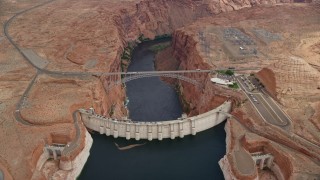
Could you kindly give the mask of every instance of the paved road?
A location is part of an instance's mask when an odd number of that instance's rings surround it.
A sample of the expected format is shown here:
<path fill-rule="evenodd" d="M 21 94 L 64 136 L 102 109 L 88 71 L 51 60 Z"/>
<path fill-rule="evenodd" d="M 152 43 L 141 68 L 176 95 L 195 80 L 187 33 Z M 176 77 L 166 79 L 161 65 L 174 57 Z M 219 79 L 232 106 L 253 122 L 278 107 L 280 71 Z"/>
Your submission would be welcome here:
<path fill-rule="evenodd" d="M 6 37 L 10 42 L 24 58 L 27 62 L 33 66 L 37 70 L 36 74 L 29 84 L 26 90 L 25 91 L 17 104 L 16 109 L 14 114 L 15 116 L 16 121 L 24 125 L 31 126 L 35 125 L 25 120 L 24 120 L 21 115 L 20 111 L 22 107 L 24 102 L 28 96 L 29 92 L 31 89 L 38 75 L 42 73 L 51 75 L 62 76 L 82 77 L 85 76 L 92 75 L 91 73 L 81 72 L 61 72 L 49 71 L 36 66 L 24 53 L 20 48 L 14 41 L 8 32 L 8 28 L 11 22 L 18 16 L 29 11 L 47 4 L 54 1 L 55 0 L 51 0 L 38 5 L 37 5 L 25 10 L 19 12 L 9 19 L 4 25 L 4 33 Z M 73 114 L 74 124 L 76 131 L 76 136 L 74 140 L 64 149 L 63 153 L 64 155 L 68 155 L 74 150 L 78 147 L 79 143 L 81 130 L 80 129 L 77 115 L 79 111 L 75 111 Z M 42 125 L 38 125 L 36 126 L 40 126 Z"/>
<path fill-rule="evenodd" d="M 22 119 L 20 112 L 20 108 L 21 108 L 25 98 L 27 98 L 29 92 L 34 83 L 34 82 L 38 75 L 42 73 L 51 75 L 55 76 L 70 77 L 75 77 L 79 78 L 88 76 L 113 75 L 121 75 L 143 73 L 147 74 L 156 73 L 161 73 L 165 74 L 172 73 L 207 73 L 216 71 L 221 70 L 228 70 L 219 68 L 214 70 L 200 70 L 178 71 L 142 72 L 132 72 L 128 73 L 120 72 L 113 72 L 109 73 L 103 72 L 66 72 L 52 71 L 38 67 L 30 61 L 20 48 L 14 41 L 8 32 L 8 28 L 10 24 L 16 17 L 34 9 L 45 5 L 55 0 L 50 0 L 43 3 L 32 7 L 28 9 L 21 11 L 16 14 L 7 21 L 5 22 L 3 31 L 6 37 L 10 42 L 24 58 L 27 62 L 37 69 L 37 74 L 30 83 L 28 87 L 21 98 L 16 108 L 15 117 L 17 121 L 25 125 L 34 125 Z M 259 113 L 261 110 L 263 115 L 276 118 L 270 121 L 271 125 L 272 122 L 281 127 L 286 127 L 290 125 L 290 121 L 277 105 L 271 98 L 264 94 L 259 93 L 256 99 L 263 102 L 262 106 L 255 106 L 253 99 L 250 99 L 250 94 L 246 89 L 240 81 L 240 86 L 246 93 L 250 100 L 253 104 L 258 110 Z M 77 116 L 78 112 L 76 111 L 73 115 L 74 123 L 76 131 L 76 137 L 65 149 L 64 153 L 65 155 L 69 154 L 78 147 L 79 139 L 81 131 L 80 132 L 78 117 Z M 316 148 L 320 148 L 319 147 L 305 139 L 297 136 L 292 136 L 298 140 L 302 141 L 307 145 L 311 145 Z M 232 69 L 236 72 L 251 70 L 259 70 L 255 68 L 240 68 L 238 69 Z M 268 105 L 271 104 L 271 105 L 268 109 Z M 269 119 L 265 121 L 269 122 Z M 270 111 L 270 107 L 272 111 L 274 112 Z M 256 96 L 256 94 L 253 95 Z"/>
<path fill-rule="evenodd" d="M 20 99 L 16 107 L 15 114 L 14 112 L 16 121 L 24 125 L 33 126 L 34 124 L 24 120 L 21 115 L 20 111 L 22 107 L 24 102 L 28 96 L 29 92 L 31 89 L 36 79 L 39 74 L 46 74 L 55 76 L 72 77 L 77 77 L 79 78 L 88 76 L 113 75 L 148 74 L 169 74 L 173 73 L 177 74 L 190 73 L 207 73 L 212 72 L 218 70 L 200 70 L 174 71 L 156 71 L 134 72 L 127 72 L 129 73 L 121 72 L 113 72 L 109 73 L 101 72 L 69 72 L 51 71 L 44 68 L 39 67 L 30 60 L 19 46 L 13 39 L 10 35 L 8 29 L 12 21 L 17 17 L 36 8 L 44 6 L 54 1 L 55 0 L 50 0 L 19 12 L 6 21 L 3 27 L 4 35 L 23 57 L 23 58 L 37 70 L 37 72 L 35 76 L 30 83 Z M 65 148 L 64 155 L 70 154 L 73 150 L 77 148 L 79 144 L 79 139 L 81 131 L 79 127 L 78 117 L 77 116 L 78 112 L 76 111 L 73 115 L 74 123 L 76 131 L 76 136 L 74 140 Z M 248 68 L 244 68 L 238 71 L 245 70 L 249 70 Z M 40 124 L 36 126 L 41 126 Z M 220 69 L 223 70 L 225 69 Z"/>
<path fill-rule="evenodd" d="M 241 78 L 241 76 L 237 76 L 236 79 L 239 84 L 241 88 L 245 93 L 252 104 L 264 120 L 269 123 L 280 127 L 283 128 L 289 127 L 291 122 L 289 118 L 281 109 L 271 97 L 264 91 L 259 91 L 251 92 L 244 82 Z"/>

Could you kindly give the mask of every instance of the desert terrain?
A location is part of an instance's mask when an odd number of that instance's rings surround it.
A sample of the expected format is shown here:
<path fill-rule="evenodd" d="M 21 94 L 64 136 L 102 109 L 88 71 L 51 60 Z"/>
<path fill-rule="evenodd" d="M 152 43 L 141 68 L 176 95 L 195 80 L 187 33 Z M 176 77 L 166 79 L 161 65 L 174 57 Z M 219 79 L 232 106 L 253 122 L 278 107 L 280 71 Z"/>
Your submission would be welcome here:
<path fill-rule="evenodd" d="M 167 82 L 178 87 L 182 104 L 189 117 L 200 114 L 218 106 L 229 98 L 233 103 L 232 117 L 227 122 L 225 128 L 227 135 L 227 153 L 220 163 L 226 179 L 320 179 L 320 7 L 317 1 L 294 3 L 290 1 L 264 0 L 253 1 L 167 0 L 121 0 L 86 1 L 82 0 L 57 0 L 53 1 L 33 0 L 28 1 L 12 0 L 2 0 L 0 4 L 0 20 L 3 31 L 0 31 L 0 169 L 6 179 L 75 179 L 85 162 L 92 141 L 80 119 L 76 118 L 75 111 L 81 108 L 87 109 L 93 107 L 97 113 L 108 117 L 122 118 L 128 115 L 124 106 L 125 96 L 125 89 L 122 85 L 106 91 L 111 79 L 102 73 L 121 71 L 121 59 L 124 49 L 131 43 L 138 43 L 141 36 L 152 39 L 165 34 L 172 35 L 172 42 L 170 46 L 157 54 L 157 70 L 177 70 L 214 69 L 235 67 L 248 69 L 239 73 L 252 74 L 263 84 L 270 95 L 290 118 L 290 126 L 284 129 L 272 125 L 261 118 L 242 91 L 214 85 L 210 81 L 211 74 L 191 77 L 203 82 L 203 89 L 199 89 L 189 84 L 178 81 Z M 74 142 L 70 151 L 58 160 L 44 158 L 43 148 L 47 145 L 58 144 L 65 144 Z M 250 157 L 257 152 L 272 154 L 274 158 L 274 166 L 260 170 Z M 65 168 L 69 162 L 76 164 L 69 168 Z M 241 39 L 240 45 L 238 39 L 233 39 L 234 34 Z"/>

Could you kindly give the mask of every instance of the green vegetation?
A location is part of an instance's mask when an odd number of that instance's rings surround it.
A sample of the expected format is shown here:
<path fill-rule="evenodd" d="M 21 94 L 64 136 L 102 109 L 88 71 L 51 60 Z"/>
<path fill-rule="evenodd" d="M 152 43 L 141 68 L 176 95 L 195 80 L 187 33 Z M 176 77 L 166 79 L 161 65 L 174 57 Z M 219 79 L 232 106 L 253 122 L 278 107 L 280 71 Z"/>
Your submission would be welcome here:
<path fill-rule="evenodd" d="M 225 71 L 223 70 L 218 70 L 216 71 L 220 74 L 225 74 Z"/>
<path fill-rule="evenodd" d="M 230 70 L 226 70 L 225 74 L 230 76 L 234 75 L 234 71 Z"/>
<path fill-rule="evenodd" d="M 133 50 L 137 45 L 137 42 L 129 42 L 127 47 L 125 47 L 121 56 L 121 68 L 122 72 L 125 72 L 127 69 L 130 63 Z M 168 43 L 163 43 L 150 47 L 150 50 L 156 53 L 157 53 L 160 51 L 161 51 L 170 46 L 170 42 L 166 42 Z M 144 36 L 142 33 L 138 38 L 139 41 L 142 42 L 150 41 L 151 39 L 144 37 Z M 159 39 L 171 37 L 171 34 L 162 34 L 164 35 L 159 35 L 155 37 L 155 39 Z"/>
<path fill-rule="evenodd" d="M 121 56 L 121 68 L 122 72 L 126 72 L 127 69 L 130 63 L 133 50 L 137 45 L 137 41 L 132 41 L 134 42 L 129 42 L 127 47 L 125 47 Z M 156 53 L 163 50 L 169 46 L 171 46 L 170 45 L 169 41 L 168 43 L 163 43 L 150 47 L 150 50 Z M 142 33 L 138 38 L 139 41 L 142 42 L 150 41 L 151 39 L 144 37 L 144 36 Z M 155 37 L 155 39 L 159 39 L 171 37 L 171 34 L 162 34 L 164 35 L 159 35 Z M 122 78 L 124 77 L 122 74 Z"/>
<path fill-rule="evenodd" d="M 130 60 L 131 59 L 130 55 L 131 56 L 130 52 L 126 51 L 124 51 L 121 57 L 121 59 L 126 60 Z"/>
<path fill-rule="evenodd" d="M 132 43 L 128 43 L 128 46 L 124 48 L 124 50 L 121 57 L 121 68 L 122 72 L 124 72 L 128 69 L 127 68 L 130 63 L 133 50 L 136 45 L 135 43 L 131 42 Z"/>
<path fill-rule="evenodd" d="M 234 75 L 234 71 L 230 70 L 218 70 L 217 72 L 220 74 L 227 75 L 231 76 Z"/>
<path fill-rule="evenodd" d="M 171 45 L 171 43 L 169 42 L 165 42 L 167 43 L 162 43 L 154 45 L 149 48 L 149 50 L 154 51 L 152 52 L 157 53 L 165 49 Z"/>
<path fill-rule="evenodd" d="M 239 89 L 239 85 L 236 83 L 231 84 L 233 85 L 228 85 L 229 88 L 238 89 Z"/>

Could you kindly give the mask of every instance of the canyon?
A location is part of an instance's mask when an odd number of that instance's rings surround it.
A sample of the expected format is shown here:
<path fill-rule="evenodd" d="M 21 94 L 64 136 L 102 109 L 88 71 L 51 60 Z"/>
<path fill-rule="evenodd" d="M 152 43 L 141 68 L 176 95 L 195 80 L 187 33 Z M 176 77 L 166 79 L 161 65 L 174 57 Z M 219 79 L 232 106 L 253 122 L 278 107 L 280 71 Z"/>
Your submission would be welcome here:
<path fill-rule="evenodd" d="M 265 179 L 269 178 L 278 179 L 320 179 L 319 153 L 320 109 L 319 71 L 320 61 L 320 20 L 320 8 L 315 2 L 294 4 L 290 1 L 265 0 L 247 1 L 172 0 L 121 0 L 88 1 L 80 0 L 57 0 L 17 16 L 10 25 L 8 30 L 14 41 L 23 49 L 30 50 L 47 62 L 43 69 L 52 72 L 121 72 L 121 59 L 124 49 L 131 43 L 139 43 L 139 37 L 153 39 L 164 34 L 172 35 L 172 45 L 157 54 L 157 70 L 186 70 L 237 67 L 249 67 L 253 69 L 242 73 L 254 74 L 265 86 L 268 91 L 291 118 L 292 126 L 287 132 L 266 123 L 256 112 L 241 91 L 234 90 L 212 84 L 209 75 L 196 75 L 192 77 L 203 83 L 204 89 L 199 89 L 187 83 L 178 81 L 168 82 L 177 87 L 184 109 L 188 116 L 194 116 L 208 111 L 219 106 L 228 99 L 232 101 L 234 119 L 229 119 L 226 124 L 227 140 L 227 152 L 221 164 L 226 179 Z M 39 168 L 38 162 L 45 144 L 60 143 L 67 143 L 73 140 L 76 135 L 72 114 L 76 109 L 93 107 L 97 113 L 107 117 L 120 118 L 127 116 L 127 111 L 124 106 L 125 96 L 125 88 L 120 85 L 106 92 L 105 88 L 110 82 L 107 76 L 69 77 L 40 73 L 21 56 L 1 31 L 0 36 L 0 82 L 1 86 L 0 101 L 0 140 L 2 147 L 0 151 L 0 167 L 6 179 L 63 179 L 76 177 L 80 172 L 59 171 L 59 163 L 51 159 Z M 258 56 L 239 58 L 232 57 L 226 48 L 220 32 L 230 27 L 239 29 L 255 41 L 258 51 Z M 255 169 L 246 175 L 238 169 L 236 155 L 239 151 L 248 154 L 260 151 L 273 154 L 276 166 L 270 171 L 262 171 Z M 40 0 L 25 1 L 13 0 L 0 1 L 0 20 L 3 24 L 16 13 L 44 2 Z M 76 162 L 80 156 L 83 165 L 91 145 L 85 126 L 80 122 L 80 144 L 72 155 L 62 160 Z M 34 83 L 20 110 L 21 117 L 34 126 L 27 126 L 17 122 L 12 114 L 16 111 L 16 106 L 33 78 Z M 254 28 L 261 28 L 280 35 L 280 40 L 267 42 L 255 33 Z M 77 171 L 82 168 L 79 164 Z"/>

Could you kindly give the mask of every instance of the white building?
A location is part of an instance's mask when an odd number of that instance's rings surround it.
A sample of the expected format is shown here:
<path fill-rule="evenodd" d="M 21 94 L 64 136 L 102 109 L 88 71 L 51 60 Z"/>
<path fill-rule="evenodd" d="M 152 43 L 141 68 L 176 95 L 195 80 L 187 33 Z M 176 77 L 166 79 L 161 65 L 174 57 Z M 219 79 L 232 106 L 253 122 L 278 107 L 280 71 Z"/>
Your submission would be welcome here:
<path fill-rule="evenodd" d="M 215 83 L 223 85 L 233 85 L 233 82 L 230 82 L 230 81 L 218 78 L 211 78 L 211 80 L 214 84 Z"/>

